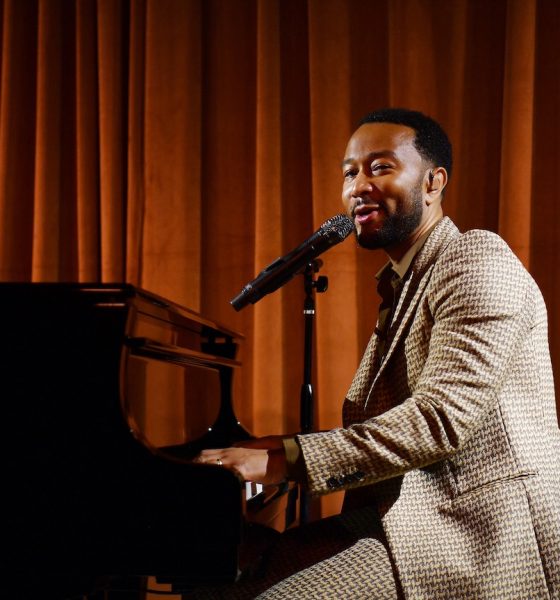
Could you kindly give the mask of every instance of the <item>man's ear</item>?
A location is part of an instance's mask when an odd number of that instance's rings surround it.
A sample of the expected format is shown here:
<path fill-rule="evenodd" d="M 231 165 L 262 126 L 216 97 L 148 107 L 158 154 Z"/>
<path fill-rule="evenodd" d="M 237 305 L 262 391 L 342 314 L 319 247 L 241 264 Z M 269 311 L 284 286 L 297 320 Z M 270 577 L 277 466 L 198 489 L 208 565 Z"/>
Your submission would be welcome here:
<path fill-rule="evenodd" d="M 429 205 L 435 200 L 442 197 L 444 188 L 447 184 L 448 176 L 446 169 L 443 167 L 434 167 L 428 171 L 426 185 L 426 200 Z"/>

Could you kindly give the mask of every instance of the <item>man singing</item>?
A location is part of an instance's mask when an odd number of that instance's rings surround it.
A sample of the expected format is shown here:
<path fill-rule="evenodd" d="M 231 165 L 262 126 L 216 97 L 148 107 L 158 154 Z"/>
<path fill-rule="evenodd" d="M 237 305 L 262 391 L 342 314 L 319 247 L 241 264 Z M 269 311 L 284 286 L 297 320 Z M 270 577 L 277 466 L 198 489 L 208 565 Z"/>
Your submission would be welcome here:
<path fill-rule="evenodd" d="M 345 489 L 343 514 L 288 532 L 277 547 L 259 590 L 262 598 L 406 598 L 414 600 L 487 599 L 528 600 L 560 598 L 560 440 L 548 343 L 546 306 L 535 282 L 503 240 L 489 231 L 460 232 L 442 210 L 443 194 L 452 170 L 452 149 L 446 134 L 434 120 L 416 111 L 387 109 L 365 115 L 348 143 L 342 164 L 342 202 L 355 224 L 358 243 L 369 250 L 382 249 L 390 260 L 377 276 L 381 303 L 378 321 L 343 404 L 343 428 L 303 435 L 263 438 L 241 447 L 203 451 L 197 460 L 235 470 L 247 480 L 270 483 L 292 478 L 305 485 L 310 494 L 318 495 Z"/>

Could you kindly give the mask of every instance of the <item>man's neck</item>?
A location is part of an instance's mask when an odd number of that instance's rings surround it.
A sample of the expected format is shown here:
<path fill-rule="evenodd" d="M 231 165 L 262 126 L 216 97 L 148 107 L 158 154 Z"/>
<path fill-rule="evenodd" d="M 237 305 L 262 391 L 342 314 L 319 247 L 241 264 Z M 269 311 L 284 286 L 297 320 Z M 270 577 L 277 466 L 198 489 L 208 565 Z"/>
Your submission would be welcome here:
<path fill-rule="evenodd" d="M 414 241 L 402 255 L 396 260 L 387 252 L 388 255 L 392 264 L 392 268 L 402 280 L 408 270 L 414 258 L 429 236 L 430 234 L 443 217 L 442 217 L 431 224 L 429 228 L 423 228 L 422 232 L 419 236 L 415 236 Z"/>

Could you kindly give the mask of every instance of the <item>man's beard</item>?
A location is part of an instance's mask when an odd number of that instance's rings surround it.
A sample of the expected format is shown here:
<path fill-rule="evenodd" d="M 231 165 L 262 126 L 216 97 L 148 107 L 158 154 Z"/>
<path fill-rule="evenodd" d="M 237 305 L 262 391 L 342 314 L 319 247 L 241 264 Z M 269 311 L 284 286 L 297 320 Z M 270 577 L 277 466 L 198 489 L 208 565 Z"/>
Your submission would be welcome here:
<path fill-rule="evenodd" d="M 397 211 L 393 214 L 388 216 L 380 229 L 373 232 L 356 232 L 357 241 L 360 246 L 367 249 L 380 249 L 399 244 L 408 238 L 414 232 L 421 222 L 422 214 L 422 192 L 417 187 L 410 197 L 410 203 L 405 206 L 401 205 Z"/>

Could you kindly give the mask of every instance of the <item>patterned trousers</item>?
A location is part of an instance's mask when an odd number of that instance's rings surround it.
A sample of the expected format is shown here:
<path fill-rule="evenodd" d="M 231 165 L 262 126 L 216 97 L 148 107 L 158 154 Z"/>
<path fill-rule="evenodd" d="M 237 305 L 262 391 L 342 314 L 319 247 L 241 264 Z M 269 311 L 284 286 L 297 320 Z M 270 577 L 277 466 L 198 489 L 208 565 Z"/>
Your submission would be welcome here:
<path fill-rule="evenodd" d="M 348 512 L 299 527 L 283 533 L 264 557 L 260 568 L 245 580 L 233 585 L 200 588 L 192 593 L 183 595 L 183 600 L 292 600 L 297 599 L 400 600 L 402 596 L 398 589 L 393 569 L 376 513 L 371 509 L 367 508 Z"/>

